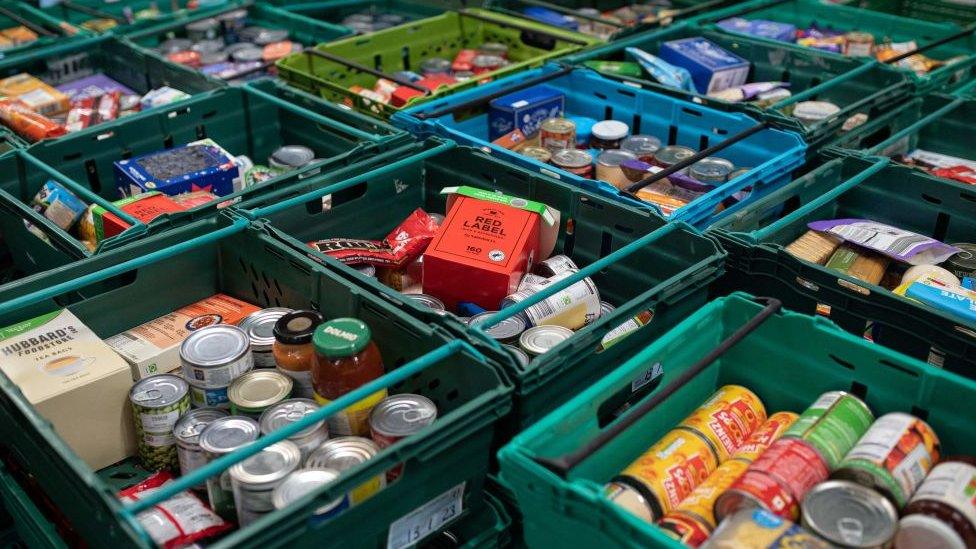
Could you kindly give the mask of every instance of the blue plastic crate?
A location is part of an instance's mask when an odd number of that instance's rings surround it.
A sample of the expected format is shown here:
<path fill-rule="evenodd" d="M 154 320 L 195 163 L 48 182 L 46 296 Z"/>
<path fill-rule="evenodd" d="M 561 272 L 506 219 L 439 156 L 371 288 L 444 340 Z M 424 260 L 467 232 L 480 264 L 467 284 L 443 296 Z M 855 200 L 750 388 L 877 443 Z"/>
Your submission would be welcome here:
<path fill-rule="evenodd" d="M 565 93 L 567 113 L 592 117 L 598 120 L 613 119 L 627 122 L 633 133 L 654 134 L 664 143 L 683 145 L 699 150 L 710 147 L 759 123 L 744 114 L 722 112 L 606 78 L 589 69 L 565 69 L 553 63 L 542 68 L 525 72 L 443 99 L 433 101 L 397 114 L 392 122 L 420 136 L 439 135 L 463 144 L 481 148 L 511 162 L 575 184 L 596 193 L 660 212 L 656 206 L 639 200 L 604 181 L 587 179 L 488 142 L 487 102 L 435 117 L 426 116 L 456 105 L 468 104 L 531 81 L 535 82 L 553 75 L 543 83 Z M 792 132 L 764 129 L 718 153 L 738 166 L 751 167 L 748 172 L 675 211 L 669 218 L 703 228 L 721 218 L 724 213 L 715 211 L 726 199 L 750 187 L 754 190 L 744 201 L 751 201 L 787 183 L 793 170 L 802 165 L 806 149 L 803 139 Z"/>

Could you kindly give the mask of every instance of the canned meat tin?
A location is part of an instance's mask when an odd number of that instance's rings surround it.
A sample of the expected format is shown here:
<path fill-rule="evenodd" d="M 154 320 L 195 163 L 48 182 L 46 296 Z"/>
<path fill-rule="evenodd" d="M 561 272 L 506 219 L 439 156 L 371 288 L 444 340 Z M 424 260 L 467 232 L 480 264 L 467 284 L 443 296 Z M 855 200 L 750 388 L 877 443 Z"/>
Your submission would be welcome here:
<path fill-rule="evenodd" d="M 297 398 L 286 400 L 270 407 L 262 413 L 259 422 L 262 435 L 267 435 L 278 429 L 296 422 L 321 409 L 313 399 Z M 328 438 L 328 427 L 324 419 L 288 438 L 300 448 L 304 460 Z"/>
<path fill-rule="evenodd" d="M 238 325 L 248 336 L 255 368 L 275 368 L 275 363 L 272 348 L 275 340 L 273 330 L 278 319 L 293 311 L 288 308 L 267 308 L 255 312 L 240 321 Z"/>
<path fill-rule="evenodd" d="M 290 441 L 284 440 L 266 447 L 260 452 L 232 466 L 229 470 L 239 527 L 243 528 L 263 515 L 275 510 L 272 499 L 274 490 L 301 464 L 301 453 L 297 445 Z"/>
<path fill-rule="evenodd" d="M 749 436 L 757 428 L 766 420 L 766 412 L 761 400 L 751 391 L 744 387 L 736 385 L 727 385 L 720 388 L 690 415 L 681 422 L 679 428 L 693 430 L 708 441 L 720 462 L 725 461 Z"/>
<path fill-rule="evenodd" d="M 217 389 L 227 387 L 238 377 L 252 369 L 253 363 L 248 335 L 239 327 L 221 324 L 208 326 L 191 333 L 181 345 L 180 353 L 184 377 L 194 386 L 205 389 Z"/>
<path fill-rule="evenodd" d="M 560 326 L 553 326 L 546 325 L 542 326 L 536 326 L 528 329 L 521 334 L 519 338 L 519 343 L 521 348 L 527 355 L 536 356 L 544 354 L 556 346 L 572 337 L 574 332 L 567 328 Z"/>
<path fill-rule="evenodd" d="M 231 413 L 235 415 L 246 415 L 257 419 L 266 409 L 287 399 L 291 395 L 293 387 L 293 379 L 275 370 L 258 370 L 249 372 L 237 378 L 228 389 L 228 398 L 231 408 Z"/>
<path fill-rule="evenodd" d="M 239 416 L 230 416 L 215 420 L 206 427 L 200 435 L 199 443 L 208 463 L 218 458 L 228 454 L 258 439 L 260 432 L 258 423 L 251 418 Z M 226 520 L 232 521 L 236 520 L 236 511 L 229 472 L 225 470 L 218 475 L 207 478 L 207 489 L 210 505 L 213 510 Z"/>
<path fill-rule="evenodd" d="M 189 387 L 185 380 L 173 374 L 161 374 L 145 378 L 136 383 L 130 391 L 129 398 L 132 406 L 137 436 L 138 454 L 141 465 L 148 470 L 175 469 L 179 467 L 176 442 L 173 432 L 174 427 L 181 416 L 190 409 Z"/>
<path fill-rule="evenodd" d="M 884 496 L 873 490 L 855 483 L 841 480 L 831 480 L 819 484 L 804 496 L 802 506 L 802 525 L 813 533 L 835 544 L 845 547 L 871 549 L 889 547 L 897 529 L 898 515 L 893 505 Z"/>
<path fill-rule="evenodd" d="M 808 442 L 821 454 L 831 471 L 837 468 L 841 460 L 867 430 L 875 418 L 873 414 L 863 401 L 851 394 L 841 391 L 832 391 L 823 394 L 810 406 L 804 411 L 794 425 L 784 434 L 784 438 L 797 438 Z"/>
<path fill-rule="evenodd" d="M 173 431 L 177 445 L 180 474 L 184 476 L 206 464 L 207 460 L 199 444 L 199 437 L 202 431 L 211 423 L 217 419 L 229 416 L 228 412 L 215 408 L 199 408 L 191 410 L 181 417 L 175 426 Z M 206 491 L 206 484 L 202 483 L 193 488 L 202 491 Z"/>
<path fill-rule="evenodd" d="M 316 469 L 306 469 L 293 472 L 278 486 L 273 491 L 272 502 L 276 510 L 283 509 L 310 493 L 337 480 L 340 475 L 339 471 L 329 468 L 318 468 Z M 315 523 L 323 522 L 339 514 L 350 507 L 348 495 L 343 496 L 318 508 L 312 518 Z"/>
<path fill-rule="evenodd" d="M 342 472 L 367 461 L 374 457 L 380 450 L 379 446 L 368 438 L 353 436 L 341 436 L 327 441 L 309 455 L 305 464 L 306 468 L 315 469 L 322 468 L 333 469 Z M 351 490 L 349 494 L 350 505 L 355 506 L 365 501 L 386 487 L 385 474 L 380 474 Z"/>

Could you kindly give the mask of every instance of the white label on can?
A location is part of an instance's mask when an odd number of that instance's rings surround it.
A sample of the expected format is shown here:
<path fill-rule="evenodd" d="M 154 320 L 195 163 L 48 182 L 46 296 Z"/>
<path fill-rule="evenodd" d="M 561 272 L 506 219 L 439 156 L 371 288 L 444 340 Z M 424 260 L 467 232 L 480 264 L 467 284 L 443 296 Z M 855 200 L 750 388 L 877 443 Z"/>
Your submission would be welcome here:
<path fill-rule="evenodd" d="M 844 462 L 852 460 L 865 460 L 879 465 L 884 468 L 890 467 L 888 457 L 897 446 L 900 451 L 908 450 L 890 472 L 901 488 L 905 497 L 912 494 L 925 477 L 932 464 L 932 457 L 923 441 L 914 436 L 913 425 L 921 420 L 910 415 L 899 413 L 889 413 L 876 420 L 848 454 L 844 457 Z M 905 448 L 904 443 L 915 443 L 911 448 Z M 907 436 L 912 438 L 906 441 Z"/>
<path fill-rule="evenodd" d="M 314 389 L 311 371 L 294 371 L 276 367 L 277 371 L 289 377 L 293 380 L 293 385 L 292 398 L 303 398 L 314 399 Z"/>
<path fill-rule="evenodd" d="M 933 468 L 911 500 L 912 502 L 920 500 L 928 500 L 941 502 L 950 506 L 965 516 L 971 524 L 976 524 L 976 483 L 976 467 L 966 463 L 950 461 L 940 464 Z"/>
<path fill-rule="evenodd" d="M 575 272 L 579 269 L 572 260 L 567 256 L 563 255 L 555 255 L 557 256 L 552 256 L 540 263 L 540 267 L 546 267 L 555 275 Z"/>
<path fill-rule="evenodd" d="M 629 319 L 620 325 L 605 334 L 601 341 L 601 345 L 604 350 L 616 343 L 645 325 L 646 324 L 638 315 Z"/>
<path fill-rule="evenodd" d="M 399 549 L 413 546 L 428 535 L 441 529 L 441 527 L 460 515 L 462 510 L 465 483 L 463 482 L 453 488 L 429 501 L 396 521 L 390 526 L 387 545 L 387 549 Z"/>
<path fill-rule="evenodd" d="M 206 388 L 220 388 L 229 386 L 233 380 L 251 370 L 254 364 L 252 353 L 247 352 L 239 359 L 231 363 L 222 366 L 212 367 L 200 367 L 192 365 L 184 364 L 184 371 L 190 381 L 196 386 Z"/>
<path fill-rule="evenodd" d="M 520 294 L 524 292 L 529 293 L 537 291 L 540 284 L 547 280 L 546 278 L 541 276 L 530 273 L 524 275 L 519 284 L 517 290 Z"/>
<path fill-rule="evenodd" d="M 148 446 L 157 447 L 166 447 L 175 445 L 176 439 L 172 433 L 166 434 L 143 433 L 143 440 Z"/>
<path fill-rule="evenodd" d="M 178 457 L 181 475 L 184 476 L 201 467 L 207 463 L 206 457 L 201 450 L 192 450 L 179 445 L 178 450 Z"/>
<path fill-rule="evenodd" d="M 599 317 L 601 311 L 599 294 L 595 286 L 588 277 L 580 281 L 536 304 L 526 309 L 525 314 L 533 325 L 557 324 L 575 330 L 593 321 Z M 547 286 L 572 275 L 574 273 L 565 273 L 549 279 L 544 283 L 540 284 L 539 290 L 543 291 Z"/>
<path fill-rule="evenodd" d="M 171 433 L 180 416 L 180 410 L 175 410 L 165 413 L 148 413 L 144 412 L 140 414 L 140 418 L 143 431 L 154 433 Z"/>

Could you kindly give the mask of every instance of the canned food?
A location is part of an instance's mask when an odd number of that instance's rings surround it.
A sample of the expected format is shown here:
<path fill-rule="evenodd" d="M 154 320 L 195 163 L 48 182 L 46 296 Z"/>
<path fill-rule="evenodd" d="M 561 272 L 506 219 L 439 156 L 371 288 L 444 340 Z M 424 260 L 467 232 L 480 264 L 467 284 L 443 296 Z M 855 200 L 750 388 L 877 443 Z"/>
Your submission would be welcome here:
<path fill-rule="evenodd" d="M 750 509 L 740 511 L 723 522 L 716 530 L 709 541 L 708 547 L 719 549 L 729 548 L 742 549 L 828 549 L 835 547 L 818 538 L 800 526 L 762 509 Z"/>
<path fill-rule="evenodd" d="M 391 446 L 399 440 L 415 434 L 435 421 L 438 412 L 435 404 L 429 399 L 421 395 L 409 394 L 399 394 L 387 397 L 374 407 L 370 414 L 369 420 L 371 437 L 381 449 Z M 399 464 L 386 473 L 387 482 L 394 482 L 402 473 L 403 465 Z"/>
<path fill-rule="evenodd" d="M 184 377 L 193 385 L 200 388 L 213 389 L 228 387 L 236 378 L 252 369 L 253 365 L 253 358 L 250 351 L 250 341 L 246 333 L 236 326 L 219 324 L 207 326 L 191 333 L 181 345 L 180 353 Z"/>
<path fill-rule="evenodd" d="M 503 344 L 502 347 L 507 351 L 514 356 L 517 362 L 523 367 L 527 367 L 531 359 L 528 354 L 519 347 L 512 345 Z"/>
<path fill-rule="evenodd" d="M 614 120 L 604 120 L 595 123 L 591 129 L 590 147 L 599 150 L 614 150 L 620 148 L 623 141 L 629 133 L 630 129 L 626 123 Z"/>
<path fill-rule="evenodd" d="M 549 278 L 559 275 L 578 272 L 579 268 L 575 262 L 570 257 L 561 254 L 554 255 L 539 263 L 534 268 L 542 277 Z M 540 280 L 540 284 L 544 281 Z"/>
<path fill-rule="evenodd" d="M 605 301 L 601 301 L 600 304 L 601 313 L 600 315 L 601 317 L 606 316 L 610 314 L 615 311 L 615 307 L 611 304 Z"/>
<path fill-rule="evenodd" d="M 532 326 L 553 325 L 575 330 L 595 321 L 600 316 L 600 298 L 598 289 L 592 279 L 587 277 L 540 302 L 525 309 L 524 316 Z M 517 292 L 506 297 L 502 303 L 503 307 L 518 303 L 573 274 L 566 272 L 540 282 L 536 289 Z"/>
<path fill-rule="evenodd" d="M 291 395 L 293 387 L 293 379 L 275 370 L 259 370 L 247 373 L 236 379 L 228 389 L 228 398 L 232 415 L 245 415 L 258 419 L 266 409 L 287 399 Z"/>
<path fill-rule="evenodd" d="M 256 47 L 247 47 L 236 49 L 230 54 L 231 60 L 237 63 L 254 63 L 261 62 L 264 56 L 263 49 L 255 46 Z"/>
<path fill-rule="evenodd" d="M 254 43 L 259 46 L 264 46 L 273 43 L 287 40 L 289 36 L 289 32 L 284 29 L 274 29 L 258 26 L 250 26 L 242 29 L 238 33 L 241 41 Z"/>
<path fill-rule="evenodd" d="M 717 468 L 718 461 L 708 442 L 698 434 L 689 431 L 676 429 L 669 432 L 646 451 L 618 475 L 611 482 L 625 484 L 638 491 L 647 503 L 650 516 L 655 520 L 670 512 Z"/>
<path fill-rule="evenodd" d="M 173 53 L 190 50 L 193 44 L 192 40 L 181 38 L 172 38 L 163 41 L 157 48 L 162 54 L 167 55 Z"/>
<path fill-rule="evenodd" d="M 520 336 L 526 329 L 526 321 L 520 316 L 514 316 L 502 320 L 489 327 L 486 327 L 485 332 L 488 336 L 503 343 L 510 343 L 517 342 Z M 497 314 L 499 311 L 485 311 L 474 316 L 469 319 L 469 325 L 473 325 L 478 322 Z"/>
<path fill-rule="evenodd" d="M 189 411 L 181 417 L 174 427 L 173 432 L 177 445 L 179 468 L 182 477 L 201 467 L 207 463 L 206 458 L 199 445 L 199 437 L 202 431 L 211 423 L 217 419 L 228 416 L 228 412 L 215 408 L 197 408 Z M 206 483 L 201 483 L 193 488 L 202 491 L 206 491 Z"/>
<path fill-rule="evenodd" d="M 228 387 L 224 387 L 212 389 L 204 388 L 190 384 L 189 388 L 191 403 L 196 408 L 218 408 L 224 410 L 230 410 L 230 402 L 228 396 Z"/>
<path fill-rule="evenodd" d="M 635 155 L 638 159 L 649 164 L 653 163 L 655 153 L 661 149 L 662 141 L 655 136 L 639 134 L 628 137 L 622 141 L 620 149 Z"/>
<path fill-rule="evenodd" d="M 313 399 L 297 398 L 284 401 L 270 407 L 261 414 L 259 424 L 262 435 L 267 435 L 283 427 L 297 422 L 320 409 Z M 328 437 L 328 427 L 324 419 L 289 437 L 289 439 L 297 445 L 302 452 L 303 460 L 323 443 Z"/>
<path fill-rule="evenodd" d="M 552 152 L 552 156 L 551 161 L 553 165 L 576 175 L 586 178 L 593 178 L 593 159 L 590 153 L 572 148 Z"/>
<path fill-rule="evenodd" d="M 719 186 L 729 180 L 729 177 L 734 170 L 734 164 L 726 159 L 715 157 L 707 157 L 692 165 L 689 169 L 689 175 L 701 183 Z"/>
<path fill-rule="evenodd" d="M 840 111 L 840 107 L 833 103 L 822 101 L 805 101 L 795 104 L 792 115 L 805 125 L 814 125 L 836 114 Z"/>
<path fill-rule="evenodd" d="M 976 499 L 973 494 L 976 483 L 976 458 L 969 456 L 953 456 L 935 466 L 911 499 L 909 504 L 904 510 L 894 545 L 900 549 L 924 549 L 932 547 L 943 547 L 957 549 L 976 547 Z"/>
<path fill-rule="evenodd" d="M 537 292 L 540 285 L 548 278 L 530 273 L 526 273 L 522 278 L 517 289 L 519 291 L 528 291 Z"/>
<path fill-rule="evenodd" d="M 523 155 L 543 163 L 548 163 L 552 160 L 552 155 L 550 151 L 544 147 L 526 146 L 518 151 Z"/>
<path fill-rule="evenodd" d="M 550 118 L 543 121 L 540 127 L 540 145 L 551 152 L 563 149 L 572 148 L 576 146 L 576 127 L 573 121 L 563 118 Z"/>
<path fill-rule="evenodd" d="M 197 52 L 202 56 L 206 54 L 211 54 L 219 52 L 224 48 L 224 44 L 223 40 L 217 39 L 211 40 L 204 40 L 193 44 L 190 49 Z"/>
<path fill-rule="evenodd" d="M 509 49 L 507 45 L 499 42 L 483 42 L 478 48 L 479 53 L 486 55 L 496 56 L 498 57 L 507 58 Z"/>
<path fill-rule="evenodd" d="M 640 491 L 628 484 L 615 482 L 609 482 L 604 489 L 604 496 L 611 502 L 648 523 L 655 523 L 655 517 L 652 513 L 652 507 L 648 500 L 644 497 Z"/>
<path fill-rule="evenodd" d="M 544 354 L 561 343 L 571 338 L 574 332 L 567 328 L 561 326 L 547 325 L 531 327 L 520 334 L 519 341 L 520 346 L 528 355 L 537 356 Z"/>
<path fill-rule="evenodd" d="M 258 439 L 260 432 L 256 421 L 248 417 L 232 416 L 216 419 L 204 428 L 199 437 L 199 445 L 205 456 L 208 463 L 218 458 L 228 454 Z M 232 521 L 237 519 L 232 486 L 229 473 L 226 469 L 218 475 L 207 479 L 207 492 L 211 508 L 223 518 Z"/>
<path fill-rule="evenodd" d="M 293 472 L 279 485 L 275 488 L 272 497 L 272 503 L 277 510 L 284 509 L 298 500 L 322 487 L 334 482 L 340 477 L 340 472 L 334 469 L 323 468 L 301 470 Z M 313 516 L 313 521 L 317 523 L 327 520 L 337 515 L 350 507 L 348 495 L 343 496 L 317 509 Z"/>
<path fill-rule="evenodd" d="M 770 415 L 762 425 L 754 431 L 744 443 L 737 447 L 732 458 L 751 462 L 756 459 L 776 440 L 782 437 L 789 428 L 798 420 L 799 416 L 793 412 L 781 411 Z"/>
<path fill-rule="evenodd" d="M 849 32 L 844 36 L 845 40 L 844 54 L 848 56 L 871 57 L 875 41 L 874 37 L 871 33 L 854 31 L 856 32 Z"/>
<path fill-rule="evenodd" d="M 655 153 L 652 164 L 663 168 L 667 168 L 695 155 L 696 151 L 687 147 L 675 145 L 671 145 L 662 148 Z M 687 170 L 680 170 L 679 173 L 683 173 Z"/>
<path fill-rule="evenodd" d="M 878 548 L 889 547 L 898 526 L 898 514 L 891 502 L 874 490 L 855 483 L 842 480 L 830 480 L 819 484 L 808 492 L 803 499 L 802 510 L 802 525 L 813 533 L 839 546 L 855 548 Z"/>
<path fill-rule="evenodd" d="M 277 307 L 278 308 L 268 308 L 252 313 L 237 324 L 248 336 L 255 368 L 275 368 L 275 363 L 272 348 L 275 340 L 273 330 L 278 319 L 291 312 L 293 309 Z"/>
<path fill-rule="evenodd" d="M 762 401 L 751 391 L 739 385 L 727 385 L 720 388 L 705 402 L 679 424 L 678 428 L 691 430 L 708 441 L 720 463 L 727 460 L 731 455 L 749 436 L 757 428 L 766 420 L 766 413 Z"/>
<path fill-rule="evenodd" d="M 188 411 L 190 404 L 188 383 L 178 376 L 169 374 L 159 374 L 142 379 L 131 388 L 129 398 L 133 411 L 137 440 L 139 462 L 145 469 L 153 471 L 164 469 L 176 470 L 179 465 L 176 442 L 173 430 L 180 417 Z"/>
<path fill-rule="evenodd" d="M 801 415 L 797 422 L 784 434 L 784 438 L 797 438 L 809 443 L 825 460 L 830 470 L 836 469 L 841 460 L 867 430 L 875 418 L 865 403 L 858 398 L 848 393 L 840 391 L 832 391 L 823 394 L 809 407 Z"/>
<path fill-rule="evenodd" d="M 197 42 L 205 40 L 211 40 L 218 37 L 220 25 L 216 19 L 212 18 L 207 18 L 189 23 L 185 26 L 187 38 L 192 42 Z"/>
<path fill-rule="evenodd" d="M 216 16 L 220 26 L 221 32 L 226 43 L 231 44 L 238 42 L 240 38 L 238 33 L 245 28 L 247 16 L 247 10 L 243 9 L 238 9 Z"/>
<path fill-rule="evenodd" d="M 216 64 L 226 63 L 229 59 L 229 54 L 223 51 L 214 52 L 201 54 L 200 59 L 201 66 L 218 65 Z"/>
<path fill-rule="evenodd" d="M 317 469 L 321 468 L 334 469 L 341 472 L 367 461 L 374 457 L 380 450 L 379 446 L 373 441 L 364 437 L 350 436 L 340 436 L 326 441 L 309 455 L 305 464 L 306 468 Z M 354 488 L 348 495 L 351 507 L 357 505 L 365 501 L 386 487 L 386 476 L 381 474 Z"/>
<path fill-rule="evenodd" d="M 436 311 L 446 311 L 446 307 L 443 301 L 433 296 L 426 294 L 405 294 L 405 297 L 423 306 Z"/>
<path fill-rule="evenodd" d="M 274 491 L 301 464 L 301 451 L 292 441 L 284 440 L 266 447 L 256 454 L 232 466 L 229 471 L 239 527 L 242 529 L 262 516 L 275 510 L 272 499 Z"/>
<path fill-rule="evenodd" d="M 962 251 L 952 256 L 941 265 L 961 280 L 964 278 L 976 278 L 976 244 L 968 243 L 955 243 L 951 245 L 962 250 Z"/>
<path fill-rule="evenodd" d="M 776 441 L 751 464 L 743 475 L 736 480 L 729 489 L 716 500 L 714 514 L 718 521 L 743 508 L 760 507 L 782 517 L 796 520 L 799 515 L 799 502 L 812 487 L 828 478 L 829 471 L 827 464 L 815 449 L 805 441 L 792 438 L 782 438 Z"/>
<path fill-rule="evenodd" d="M 285 145 L 277 149 L 269 156 L 268 161 L 271 167 L 286 169 L 297 169 L 307 165 L 315 160 L 315 152 L 307 147 L 300 145 Z"/>
<path fill-rule="evenodd" d="M 940 444 L 938 437 L 927 423 L 916 417 L 905 413 L 889 413 L 877 419 L 846 455 L 833 475 L 834 478 L 850 480 L 873 489 L 888 497 L 897 508 L 903 508 L 939 458 Z"/>
<path fill-rule="evenodd" d="M 471 62 L 472 68 L 472 72 L 476 75 L 482 74 L 496 70 L 506 64 L 506 60 L 500 56 L 479 54 L 474 57 Z"/>
<path fill-rule="evenodd" d="M 707 540 L 713 529 L 702 520 L 690 515 L 672 513 L 664 516 L 657 524 L 668 535 L 690 547 L 698 547 Z"/>
<path fill-rule="evenodd" d="M 441 75 L 447 74 L 450 72 L 452 63 L 448 59 L 436 57 L 432 57 L 421 62 L 419 67 L 421 72 L 424 76 Z"/>

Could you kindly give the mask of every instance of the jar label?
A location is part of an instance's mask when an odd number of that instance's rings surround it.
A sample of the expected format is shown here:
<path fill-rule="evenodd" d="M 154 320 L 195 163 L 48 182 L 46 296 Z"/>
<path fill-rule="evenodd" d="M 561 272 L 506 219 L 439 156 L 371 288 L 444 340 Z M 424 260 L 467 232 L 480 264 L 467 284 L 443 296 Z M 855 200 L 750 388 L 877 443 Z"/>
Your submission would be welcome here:
<path fill-rule="evenodd" d="M 376 405 L 387 396 L 387 390 L 383 389 L 357 402 L 328 418 L 330 436 L 358 436 L 369 437 L 370 433 L 369 424 L 369 414 Z M 323 407 L 333 402 L 321 396 L 316 393 L 313 398 Z"/>
<path fill-rule="evenodd" d="M 308 398 L 310 399 L 315 397 L 311 371 L 294 371 L 285 369 L 278 366 L 276 370 L 292 379 L 294 384 L 292 394 L 293 398 Z"/>
<path fill-rule="evenodd" d="M 938 465 L 932 469 L 911 500 L 913 502 L 921 500 L 936 501 L 948 505 L 962 514 L 976 527 L 976 467 L 962 462 L 949 461 Z"/>

